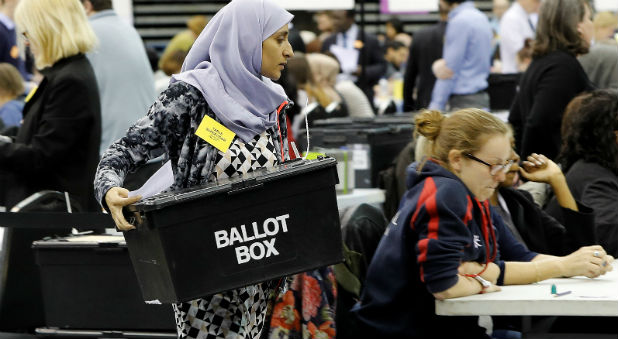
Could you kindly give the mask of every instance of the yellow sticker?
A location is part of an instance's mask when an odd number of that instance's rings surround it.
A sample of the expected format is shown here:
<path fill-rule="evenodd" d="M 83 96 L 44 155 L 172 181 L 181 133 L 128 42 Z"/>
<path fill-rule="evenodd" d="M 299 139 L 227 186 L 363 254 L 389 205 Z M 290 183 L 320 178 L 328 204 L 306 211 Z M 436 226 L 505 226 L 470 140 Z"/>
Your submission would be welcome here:
<path fill-rule="evenodd" d="M 26 103 L 33 97 L 36 92 L 38 88 L 38 86 L 34 86 L 26 97 L 25 100 Z"/>
<path fill-rule="evenodd" d="M 235 133 L 213 119 L 207 116 L 206 115 L 201 122 L 195 134 L 209 143 L 222 152 L 226 153 L 232 142 L 235 135 Z"/>

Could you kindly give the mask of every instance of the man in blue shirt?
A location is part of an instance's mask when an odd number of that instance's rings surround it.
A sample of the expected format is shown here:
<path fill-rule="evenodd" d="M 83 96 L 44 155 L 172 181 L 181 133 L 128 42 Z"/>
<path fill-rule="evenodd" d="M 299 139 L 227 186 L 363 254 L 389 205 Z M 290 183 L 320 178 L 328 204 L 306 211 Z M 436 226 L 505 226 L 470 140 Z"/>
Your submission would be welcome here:
<path fill-rule="evenodd" d="M 460 108 L 472 107 L 488 109 L 489 105 L 489 97 L 486 91 L 488 85 L 487 78 L 490 72 L 491 61 L 489 56 L 491 51 L 492 31 L 488 18 L 482 12 L 475 8 L 471 1 L 459 0 L 440 0 L 441 6 L 449 9 L 448 21 L 444 44 L 443 59 L 438 60 L 434 65 L 434 71 L 438 79 L 432 93 L 432 98 L 429 109 L 445 110 L 448 102 L 448 110 L 454 110 Z"/>
<path fill-rule="evenodd" d="M 91 25 L 99 41 L 98 47 L 87 55 L 95 73 L 101 100 L 102 129 L 100 151 L 101 155 L 115 141 L 123 136 L 132 124 L 147 113 L 150 106 L 156 98 L 154 87 L 154 78 L 142 40 L 135 28 L 122 20 L 113 9 L 111 0 L 82 0 Z"/>

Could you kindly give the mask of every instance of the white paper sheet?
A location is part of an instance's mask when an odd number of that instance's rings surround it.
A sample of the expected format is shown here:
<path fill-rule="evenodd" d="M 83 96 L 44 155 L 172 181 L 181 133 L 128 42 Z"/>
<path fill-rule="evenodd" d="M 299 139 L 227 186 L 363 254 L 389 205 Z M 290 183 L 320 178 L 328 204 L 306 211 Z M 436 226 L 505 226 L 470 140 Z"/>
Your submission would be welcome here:
<path fill-rule="evenodd" d="M 438 0 L 416 0 L 412 1 L 408 0 L 388 0 L 388 8 L 389 12 L 421 12 L 438 11 Z"/>
<path fill-rule="evenodd" d="M 174 181 L 173 173 L 171 163 L 171 161 L 167 161 L 164 165 L 147 180 L 142 187 L 134 191 L 129 191 L 129 197 L 140 195 L 145 199 L 155 195 L 170 187 Z"/>
<path fill-rule="evenodd" d="M 350 73 L 354 73 L 357 69 L 359 54 L 359 50 L 355 49 L 350 49 L 346 48 L 336 45 L 331 45 L 330 50 L 337 58 L 340 64 L 342 72 L 350 74 Z"/>
<path fill-rule="evenodd" d="M 594 4 L 596 11 L 618 11 L 618 1 L 614 0 L 594 0 Z"/>

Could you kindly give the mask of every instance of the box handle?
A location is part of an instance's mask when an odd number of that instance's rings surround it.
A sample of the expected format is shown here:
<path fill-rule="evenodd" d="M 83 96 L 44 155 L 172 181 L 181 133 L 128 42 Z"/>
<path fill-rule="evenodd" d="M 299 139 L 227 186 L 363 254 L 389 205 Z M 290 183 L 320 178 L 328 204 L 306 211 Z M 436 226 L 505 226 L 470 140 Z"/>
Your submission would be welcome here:
<path fill-rule="evenodd" d="M 326 144 L 332 143 L 337 144 L 347 143 L 347 137 L 344 135 L 325 135 L 322 140 Z"/>
<path fill-rule="evenodd" d="M 231 190 L 226 193 L 229 195 L 233 195 L 241 193 L 248 191 L 257 189 L 263 187 L 263 183 L 257 183 L 253 185 L 248 185 L 240 188 L 234 189 Z"/>

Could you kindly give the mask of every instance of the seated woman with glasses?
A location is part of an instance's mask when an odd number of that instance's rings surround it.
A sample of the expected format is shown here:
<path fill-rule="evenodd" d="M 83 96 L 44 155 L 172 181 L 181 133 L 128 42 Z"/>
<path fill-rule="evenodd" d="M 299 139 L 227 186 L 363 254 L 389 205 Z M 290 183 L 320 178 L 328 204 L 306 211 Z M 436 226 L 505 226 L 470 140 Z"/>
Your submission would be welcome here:
<path fill-rule="evenodd" d="M 502 284 L 526 284 L 560 276 L 585 275 L 593 279 L 611 269 L 612 257 L 606 254 L 601 246 L 584 247 L 570 255 L 563 257 L 547 256 L 530 251 L 515 239 L 489 204 L 488 200 L 514 163 L 511 159 L 511 131 L 505 124 L 491 114 L 477 109 L 459 110 L 447 118 L 437 111 L 424 111 L 415 117 L 416 131 L 428 139 L 430 150 L 428 160 L 410 165 L 408 172 L 408 190 L 402 199 L 398 213 L 391 222 L 381 241 L 369 267 L 360 303 L 354 307 L 362 332 L 374 337 L 407 338 L 447 337 L 488 338 L 476 317 L 443 317 L 435 315 L 435 299 L 444 299 L 497 291 Z"/>
<path fill-rule="evenodd" d="M 574 198 L 570 191 L 563 173 L 557 164 L 543 155 L 534 153 L 527 157 L 520 168 L 518 154 L 512 149 L 510 158 L 513 163 L 499 187 L 488 200 L 515 238 L 525 245 L 532 251 L 554 255 L 566 255 L 583 246 L 596 244 L 594 225 L 594 212 L 592 208 Z M 515 188 L 520 174 L 528 180 L 535 182 L 541 182 L 549 184 L 557 199 L 557 207 L 556 212 L 558 220 L 546 213 L 536 204 L 528 191 Z"/>

